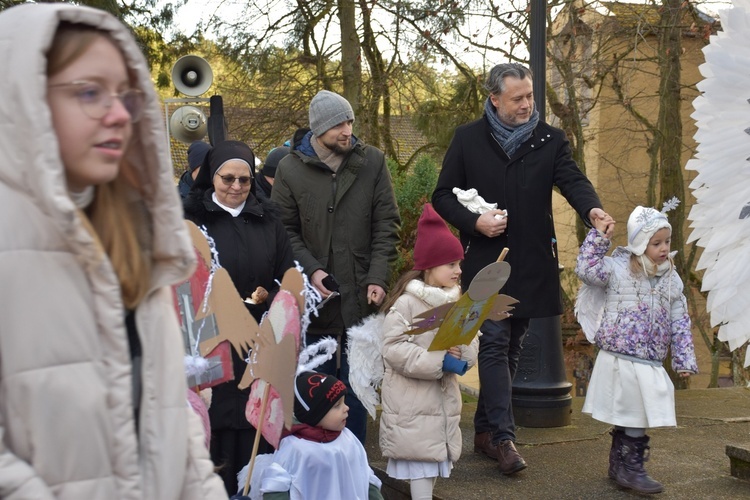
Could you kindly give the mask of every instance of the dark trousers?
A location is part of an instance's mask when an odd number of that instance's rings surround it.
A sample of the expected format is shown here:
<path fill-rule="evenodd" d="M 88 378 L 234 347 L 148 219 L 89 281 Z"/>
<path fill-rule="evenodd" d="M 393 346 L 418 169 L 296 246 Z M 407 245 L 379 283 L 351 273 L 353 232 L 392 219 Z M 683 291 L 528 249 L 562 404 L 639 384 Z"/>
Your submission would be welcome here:
<path fill-rule="evenodd" d="M 485 320 L 480 329 L 482 334 L 479 340 L 478 364 L 480 391 L 474 421 L 475 433 L 492 432 L 494 443 L 504 440 L 515 441 L 515 426 L 512 409 L 512 382 L 516 372 L 521 351 L 523 338 L 528 330 L 529 319 L 510 318 L 500 321 Z"/>
<path fill-rule="evenodd" d="M 348 391 L 345 397 L 345 403 L 349 408 L 346 426 L 359 440 L 363 445 L 365 444 L 367 419 L 368 413 L 352 389 L 349 383 L 349 366 L 348 357 L 346 353 L 346 334 L 344 333 L 339 338 L 338 356 L 336 355 L 315 369 L 315 371 L 328 374 L 333 375 L 343 382 L 347 386 Z M 313 344 L 321 339 L 331 335 L 317 335 L 308 333 L 306 337 L 307 345 Z M 340 358 L 340 364 L 337 362 Z"/>

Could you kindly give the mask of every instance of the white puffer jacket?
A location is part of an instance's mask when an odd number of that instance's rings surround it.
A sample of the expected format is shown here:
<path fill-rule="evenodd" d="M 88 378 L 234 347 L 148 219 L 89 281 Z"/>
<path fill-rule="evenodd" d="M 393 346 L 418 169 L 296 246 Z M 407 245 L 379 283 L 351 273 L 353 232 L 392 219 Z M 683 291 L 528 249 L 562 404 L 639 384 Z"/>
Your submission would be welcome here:
<path fill-rule="evenodd" d="M 446 351 L 426 351 L 437 333 L 437 329 L 417 335 L 405 335 L 415 317 L 428 309 L 456 300 L 461 296 L 459 286 L 449 290 L 429 286 L 418 280 L 413 280 L 407 286 L 405 293 L 400 296 L 386 316 L 383 327 L 384 331 L 383 357 L 385 364 L 385 373 L 382 385 L 382 410 L 379 442 L 384 457 L 409 460 L 442 462 L 446 460 L 457 461 L 461 455 L 462 443 L 461 432 L 459 428 L 462 404 L 458 378 L 456 374 L 442 371 L 443 361 Z M 470 367 L 476 363 L 479 339 L 475 337 L 469 346 L 461 345 L 462 360 L 467 361 Z"/>
<path fill-rule="evenodd" d="M 686 300 L 683 294 L 683 283 L 673 267 L 653 283 L 644 276 L 634 276 L 630 269 L 631 252 L 619 246 L 609 258 L 605 256 L 611 242 L 595 229 L 591 229 L 581 247 L 576 266 L 576 273 L 586 285 L 601 288 L 605 296 L 601 322 L 595 335 L 595 340 L 598 347 L 607 351 L 632 356 L 649 361 L 663 361 L 671 349 L 673 370 L 698 373 Z M 578 304 L 585 309 L 590 304 Z"/>
<path fill-rule="evenodd" d="M 129 31 L 113 17 L 101 11 L 63 4 L 25 4 L 0 13 L 0 58 L 8 69 L 0 84 L 0 150 L 4 155 L 0 167 L 0 379 L 0 498 L 7 500 L 34 499 L 105 500 L 196 500 L 228 498 L 205 449 L 200 421 L 187 406 L 183 358 L 184 349 L 169 286 L 186 278 L 193 267 L 194 255 L 184 223 L 167 152 L 164 122 L 145 61 Z M 144 249 L 152 259 L 152 285 L 135 316 L 142 349 L 142 392 L 138 434 L 134 420 L 131 383 L 131 363 L 119 283 L 109 260 L 97 246 L 68 195 L 58 145 L 46 99 L 46 51 L 61 20 L 95 26 L 110 33 L 124 53 L 128 65 L 146 96 L 146 113 L 134 127 L 127 160 L 134 167 L 143 193 L 133 199 L 149 217 L 150 241 Z"/>

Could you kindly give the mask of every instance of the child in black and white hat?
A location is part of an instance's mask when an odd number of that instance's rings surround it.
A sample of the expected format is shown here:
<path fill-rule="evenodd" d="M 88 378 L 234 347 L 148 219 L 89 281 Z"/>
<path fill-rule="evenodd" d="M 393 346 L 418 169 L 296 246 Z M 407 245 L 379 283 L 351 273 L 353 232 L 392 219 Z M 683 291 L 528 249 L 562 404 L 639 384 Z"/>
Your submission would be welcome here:
<path fill-rule="evenodd" d="M 312 371 L 299 373 L 295 382 L 294 425 L 289 433 L 281 440 L 278 450 L 273 454 L 272 463 L 265 466 L 259 474 L 253 473 L 250 495 L 251 499 L 305 499 L 348 500 L 383 499 L 380 490 L 381 482 L 368 465 L 366 452 L 359 440 L 345 427 L 348 411 L 345 399 L 348 387 L 334 376 Z"/>

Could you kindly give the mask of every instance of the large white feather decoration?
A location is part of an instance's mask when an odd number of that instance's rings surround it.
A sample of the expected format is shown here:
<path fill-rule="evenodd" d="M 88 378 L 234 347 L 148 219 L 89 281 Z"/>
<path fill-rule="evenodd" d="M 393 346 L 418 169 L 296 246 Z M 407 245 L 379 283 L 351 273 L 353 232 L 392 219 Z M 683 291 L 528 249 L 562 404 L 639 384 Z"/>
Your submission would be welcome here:
<path fill-rule="evenodd" d="M 733 7 L 720 11 L 722 30 L 710 38 L 710 43 L 703 50 L 706 62 L 699 68 L 705 79 L 697 85 L 702 94 L 692 102 L 696 111 L 691 115 L 696 121 L 698 129 L 694 137 L 698 144 L 695 156 L 685 167 L 698 173 L 690 186 L 697 201 L 689 213 L 692 231 L 687 243 L 694 241 L 704 249 L 696 268 L 705 270 L 703 278 L 703 291 L 708 291 L 707 309 L 713 326 L 719 325 L 718 339 L 728 342 L 730 349 L 734 350 L 750 341 L 750 238 L 750 219 L 747 208 L 750 201 L 750 72 L 750 0 L 733 0 Z M 750 365 L 750 349 L 745 357 L 745 366 Z"/>
<path fill-rule="evenodd" d="M 374 420 L 376 419 L 376 407 L 380 402 L 378 390 L 382 382 L 384 374 L 384 365 L 382 356 L 383 338 L 384 333 L 382 327 L 385 318 L 385 314 L 374 314 L 364 319 L 362 323 L 347 329 L 347 354 L 350 367 L 349 380 L 352 389 Z"/>
<path fill-rule="evenodd" d="M 602 320 L 606 296 L 605 288 L 583 284 L 579 289 L 574 309 L 574 312 L 588 341 L 594 343 L 595 339 L 595 335 L 598 330 Z"/>

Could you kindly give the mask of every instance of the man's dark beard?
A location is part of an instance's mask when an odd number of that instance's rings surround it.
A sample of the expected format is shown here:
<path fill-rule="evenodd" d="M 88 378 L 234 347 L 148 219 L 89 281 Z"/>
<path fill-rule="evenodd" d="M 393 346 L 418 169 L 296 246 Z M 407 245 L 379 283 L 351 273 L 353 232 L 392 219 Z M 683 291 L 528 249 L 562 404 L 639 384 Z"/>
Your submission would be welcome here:
<path fill-rule="evenodd" d="M 348 146 L 341 146 L 338 141 L 333 141 L 333 144 L 326 144 L 319 141 L 324 146 L 335 154 L 340 155 L 344 155 L 349 152 L 352 148 L 351 139 L 347 145 Z"/>

